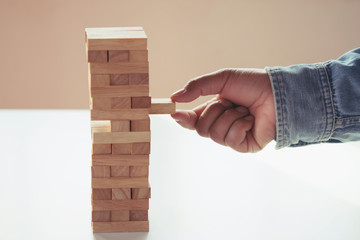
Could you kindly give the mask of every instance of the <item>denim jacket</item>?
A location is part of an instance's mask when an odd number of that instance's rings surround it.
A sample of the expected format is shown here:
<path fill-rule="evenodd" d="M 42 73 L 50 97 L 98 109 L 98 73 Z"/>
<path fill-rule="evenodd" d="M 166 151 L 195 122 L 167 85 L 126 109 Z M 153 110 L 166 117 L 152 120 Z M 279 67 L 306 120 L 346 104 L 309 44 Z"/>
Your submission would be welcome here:
<path fill-rule="evenodd" d="M 276 110 L 276 149 L 288 146 L 300 146 L 317 143 L 326 142 L 344 142 L 360 140 L 360 47 L 345 54 L 338 59 L 316 64 L 303 64 L 284 67 L 267 67 L 266 69 L 270 77 L 273 90 Z"/>

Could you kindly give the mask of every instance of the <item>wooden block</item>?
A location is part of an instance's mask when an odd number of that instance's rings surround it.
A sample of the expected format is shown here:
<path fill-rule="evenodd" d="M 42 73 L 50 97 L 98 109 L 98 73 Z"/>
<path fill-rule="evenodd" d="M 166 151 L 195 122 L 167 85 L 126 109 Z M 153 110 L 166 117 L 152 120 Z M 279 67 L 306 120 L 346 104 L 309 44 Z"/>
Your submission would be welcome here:
<path fill-rule="evenodd" d="M 109 62 L 125 62 L 129 61 L 129 51 L 125 50 L 110 50 L 109 53 Z"/>
<path fill-rule="evenodd" d="M 92 165 L 95 166 L 148 166 L 149 164 L 149 155 L 121 155 L 107 154 L 104 154 L 100 155 L 93 155 L 92 158 Z"/>
<path fill-rule="evenodd" d="M 111 222 L 117 222 L 130 221 L 130 211 L 126 211 L 122 210 L 124 211 L 111 211 Z"/>
<path fill-rule="evenodd" d="M 109 63 L 105 63 L 96 62 L 92 63 L 89 63 L 90 74 L 116 74 L 137 73 L 148 73 L 149 71 L 149 66 L 147 62 L 119 62 L 113 63 L 115 62 Z"/>
<path fill-rule="evenodd" d="M 99 132 L 110 132 L 111 130 L 111 128 L 110 121 L 91 121 L 90 123 L 91 127 L 91 131 L 92 133 Z"/>
<path fill-rule="evenodd" d="M 131 199 L 131 189 L 129 188 L 113 188 L 112 191 L 112 200 L 120 200 Z"/>
<path fill-rule="evenodd" d="M 122 85 L 129 85 L 129 74 L 111 74 L 110 77 L 110 84 L 111 86 Z"/>
<path fill-rule="evenodd" d="M 149 199 L 143 199 L 135 200 L 128 199 L 124 200 L 93 200 L 92 204 L 94 212 L 95 211 L 99 211 L 116 210 L 148 210 L 149 208 Z"/>
<path fill-rule="evenodd" d="M 149 85 L 149 74 L 147 73 L 132 73 L 134 74 L 129 74 L 129 84 L 132 85 Z"/>
<path fill-rule="evenodd" d="M 149 112 L 149 114 L 171 114 L 175 113 L 176 109 L 176 107 L 175 103 L 170 100 L 172 99 L 160 99 L 152 98 L 151 101 L 151 106 Z"/>
<path fill-rule="evenodd" d="M 92 196 L 93 200 L 110 200 L 112 199 L 112 195 L 111 188 L 96 188 L 92 189 Z"/>
<path fill-rule="evenodd" d="M 107 97 L 93 97 L 91 103 L 91 109 L 100 110 L 111 110 L 111 98 Z"/>
<path fill-rule="evenodd" d="M 131 153 L 131 144 L 127 143 L 122 143 L 120 144 L 112 144 L 112 154 L 127 155 Z"/>
<path fill-rule="evenodd" d="M 151 139 L 150 132 L 96 132 L 91 136 L 93 136 L 92 140 L 94 144 L 98 144 L 113 143 L 113 144 L 120 143 L 135 143 L 140 142 L 138 143 L 150 142 Z"/>
<path fill-rule="evenodd" d="M 132 188 L 131 191 L 132 191 L 131 193 L 132 199 L 149 199 L 151 196 L 151 188 L 149 187 L 145 188 Z"/>
<path fill-rule="evenodd" d="M 110 222 L 111 220 L 111 211 L 93 211 L 92 214 L 92 221 L 95 222 Z"/>
<path fill-rule="evenodd" d="M 138 120 L 131 120 L 131 131 L 134 132 L 143 132 L 150 131 L 150 118 L 146 118 L 148 119 Z"/>
<path fill-rule="evenodd" d="M 111 177 L 129 177 L 130 175 L 130 170 L 129 166 L 111 166 Z"/>
<path fill-rule="evenodd" d="M 120 177 L 114 178 L 92 178 L 92 187 L 96 189 L 101 188 L 101 189 L 114 188 L 140 188 L 147 187 L 148 185 L 148 178 L 146 177 Z"/>
<path fill-rule="evenodd" d="M 130 213 L 130 221 L 148 221 L 148 210 L 131 210 Z"/>
<path fill-rule="evenodd" d="M 132 97 L 131 100 L 131 108 L 150 108 L 151 104 L 151 97 L 147 96 L 144 96 L 140 97 Z"/>
<path fill-rule="evenodd" d="M 130 109 L 131 107 L 131 97 L 112 97 L 111 100 L 111 109 Z"/>
<path fill-rule="evenodd" d="M 149 85 L 120 85 L 118 86 L 114 86 L 106 87 L 100 88 L 102 87 L 92 88 L 91 89 L 91 96 L 94 97 L 100 96 L 107 97 L 120 97 L 145 96 L 149 95 Z"/>
<path fill-rule="evenodd" d="M 130 166 L 130 176 L 133 177 L 147 177 L 148 175 L 149 170 L 148 166 Z"/>
<path fill-rule="evenodd" d="M 143 142 L 141 143 L 132 143 L 131 146 L 131 154 L 137 155 L 150 154 L 150 142 Z"/>
<path fill-rule="evenodd" d="M 111 132 L 129 132 L 130 130 L 130 120 L 115 120 L 111 121 Z"/>
<path fill-rule="evenodd" d="M 129 221 L 127 222 L 93 222 L 92 224 L 94 233 L 98 233 L 117 232 L 149 232 L 149 222 L 147 221 Z"/>
<path fill-rule="evenodd" d="M 146 119 L 148 116 L 148 109 L 131 109 L 111 110 L 112 111 L 98 110 L 94 109 L 92 110 L 91 111 L 91 120 L 127 120 L 134 119 L 132 120 Z"/>
<path fill-rule="evenodd" d="M 112 152 L 111 144 L 93 144 L 92 147 L 92 153 L 93 155 L 98 154 L 108 154 Z"/>
<path fill-rule="evenodd" d="M 129 53 L 129 61 L 132 62 L 148 62 L 148 51 L 146 50 L 130 50 Z"/>
<path fill-rule="evenodd" d="M 95 50 L 90 50 L 87 52 L 88 58 L 88 62 L 94 63 L 95 62 L 107 62 L 107 51 L 101 50 L 103 51 Z"/>
<path fill-rule="evenodd" d="M 95 178 L 99 178 L 110 177 L 110 167 L 108 166 L 92 166 L 92 177 Z"/>
<path fill-rule="evenodd" d="M 93 74 L 91 75 L 90 76 L 90 82 L 91 88 L 95 87 L 109 87 L 110 85 L 110 75 L 106 74 L 96 75 L 98 74 Z"/>

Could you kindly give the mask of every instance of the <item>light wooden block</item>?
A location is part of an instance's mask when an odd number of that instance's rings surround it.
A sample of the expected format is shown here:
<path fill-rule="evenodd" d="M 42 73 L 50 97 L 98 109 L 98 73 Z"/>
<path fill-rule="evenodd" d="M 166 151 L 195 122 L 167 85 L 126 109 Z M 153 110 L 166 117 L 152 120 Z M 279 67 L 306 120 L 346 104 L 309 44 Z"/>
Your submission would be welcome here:
<path fill-rule="evenodd" d="M 112 191 L 112 200 L 120 200 L 131 199 L 131 189 L 129 188 L 113 188 Z"/>
<path fill-rule="evenodd" d="M 106 74 L 102 74 L 98 75 L 97 74 L 94 74 L 90 75 L 90 82 L 91 88 L 95 87 L 109 87 L 110 85 L 110 75 Z"/>
<path fill-rule="evenodd" d="M 96 132 L 91 136 L 93 136 L 92 140 L 94 144 L 99 144 L 114 143 L 112 144 L 121 143 L 135 143 L 140 142 L 138 143 L 150 142 L 151 139 L 150 132 Z"/>
<path fill-rule="evenodd" d="M 111 74 L 142 73 L 148 73 L 149 71 L 149 66 L 147 62 L 119 62 L 113 63 L 115 62 L 109 63 L 95 62 L 93 63 L 89 63 L 90 74 Z"/>
<path fill-rule="evenodd" d="M 176 109 L 176 107 L 175 103 L 170 100 L 172 99 L 160 99 L 152 98 L 151 101 L 151 106 L 149 112 L 149 114 L 171 114 L 175 113 Z"/>
<path fill-rule="evenodd" d="M 133 188 L 131 189 L 132 193 L 131 192 L 132 199 L 147 199 L 151 198 L 151 188 L 149 187 L 145 188 Z"/>
<path fill-rule="evenodd" d="M 87 52 L 88 58 L 88 62 L 92 63 L 97 62 L 107 62 L 107 51 L 101 50 L 103 51 L 95 50 L 90 50 Z"/>
<path fill-rule="evenodd" d="M 146 118 L 148 119 L 138 120 L 131 120 L 131 131 L 134 132 L 143 132 L 150 131 L 150 118 Z"/>
<path fill-rule="evenodd" d="M 150 154 L 150 142 L 143 142 L 141 143 L 132 143 L 131 146 L 131 154 L 137 155 Z"/>
<path fill-rule="evenodd" d="M 92 133 L 99 132 L 110 132 L 111 130 L 111 128 L 110 121 L 91 121 L 90 123 L 91 127 L 91 131 Z"/>
<path fill-rule="evenodd" d="M 92 178 L 92 187 L 96 189 L 99 188 L 103 189 L 110 188 L 140 188 L 147 187 L 149 183 L 148 182 L 148 178 L 146 177 L 121 177 L 113 178 L 115 177 L 111 178 Z"/>
<path fill-rule="evenodd" d="M 129 60 L 129 51 L 127 50 L 110 50 L 109 53 L 109 62 L 128 62 Z"/>
<path fill-rule="evenodd" d="M 100 96 L 107 97 L 126 97 L 145 96 L 149 95 L 149 85 L 118 85 L 120 86 L 101 87 L 91 88 L 91 96 L 94 97 Z"/>
<path fill-rule="evenodd" d="M 130 166 L 130 176 L 133 177 L 148 177 L 149 170 L 148 166 Z"/>
<path fill-rule="evenodd" d="M 148 210 L 131 210 L 130 213 L 130 221 L 148 221 Z"/>
<path fill-rule="evenodd" d="M 148 210 L 149 208 L 149 199 L 143 199 L 135 200 L 128 199 L 124 200 L 93 200 L 92 204 L 94 212 L 95 211 L 99 211 L 116 210 Z"/>
<path fill-rule="evenodd" d="M 134 74 L 129 74 L 129 84 L 132 85 L 148 85 L 149 83 L 149 74 L 147 73 L 132 73 Z"/>
<path fill-rule="evenodd" d="M 99 155 L 93 155 L 92 158 L 92 165 L 95 166 L 148 166 L 149 164 L 149 155 L 122 155 L 106 154 L 103 154 Z"/>
<path fill-rule="evenodd" d="M 111 211 L 111 222 L 119 222 L 130 221 L 130 211 L 126 211 L 122 210 L 124 211 Z"/>
<path fill-rule="evenodd" d="M 111 177 L 129 177 L 130 175 L 130 170 L 129 166 L 111 166 Z"/>
<path fill-rule="evenodd" d="M 92 221 L 95 222 L 110 222 L 111 220 L 111 211 L 93 211 L 92 214 Z"/>
<path fill-rule="evenodd" d="M 129 74 L 111 74 L 110 77 L 110 84 L 111 86 L 122 85 L 129 85 Z"/>
<path fill-rule="evenodd" d="M 111 110 L 111 98 L 107 97 L 93 97 L 91 103 L 91 109 L 100 110 Z"/>
<path fill-rule="evenodd" d="M 122 110 L 124 109 L 118 110 L 114 110 L 108 111 L 104 110 L 100 110 L 92 109 L 90 115 L 91 113 L 91 120 L 129 120 L 134 119 L 132 120 L 146 119 L 148 116 L 148 109 L 130 109 Z"/>
<path fill-rule="evenodd" d="M 92 224 L 94 233 L 98 233 L 117 232 L 149 232 L 149 221 L 130 221 L 126 222 L 93 222 Z"/>
<path fill-rule="evenodd" d="M 96 188 L 92 189 L 92 196 L 93 200 L 111 200 L 112 198 L 112 193 L 111 188 Z"/>
<path fill-rule="evenodd" d="M 130 130 L 130 120 L 115 120 L 111 121 L 111 132 L 129 132 Z"/>
<path fill-rule="evenodd" d="M 130 109 L 131 107 L 131 97 L 112 97 L 111 100 L 111 109 Z"/>
<path fill-rule="evenodd" d="M 122 143 L 118 144 L 112 144 L 112 154 L 125 155 L 127 155 L 131 153 L 131 144 L 127 143 Z"/>
<path fill-rule="evenodd" d="M 132 62 L 148 62 L 148 51 L 146 50 L 130 50 L 129 53 L 129 61 Z"/>
<path fill-rule="evenodd" d="M 110 167 L 108 166 L 92 166 L 92 177 L 95 178 L 104 178 L 112 176 L 110 174 Z"/>
<path fill-rule="evenodd" d="M 92 153 L 93 155 L 98 154 L 111 154 L 112 150 L 111 144 L 93 144 L 92 147 Z"/>
<path fill-rule="evenodd" d="M 144 96 L 140 97 L 132 97 L 131 100 L 131 108 L 150 108 L 151 104 L 151 97 L 147 96 Z"/>

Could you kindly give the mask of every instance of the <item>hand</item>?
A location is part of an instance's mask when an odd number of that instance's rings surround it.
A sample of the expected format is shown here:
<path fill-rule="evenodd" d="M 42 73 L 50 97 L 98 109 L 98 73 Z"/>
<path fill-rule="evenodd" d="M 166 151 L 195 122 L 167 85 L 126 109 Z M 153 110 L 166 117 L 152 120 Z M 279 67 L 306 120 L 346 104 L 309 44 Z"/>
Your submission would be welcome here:
<path fill-rule="evenodd" d="M 204 75 L 196 78 L 188 82 L 184 88 L 174 93 L 171 97 L 174 102 L 191 102 L 200 96 L 213 95 L 217 95 L 215 98 L 191 110 L 180 110 L 171 116 L 182 126 L 186 128 L 196 130 L 200 136 L 209 137 L 217 143 L 228 146 L 240 152 L 255 152 L 261 150 L 271 141 L 275 138 L 276 132 L 276 125 L 274 101 L 272 89 L 269 77 L 265 70 L 261 69 L 224 69 L 216 72 Z"/>

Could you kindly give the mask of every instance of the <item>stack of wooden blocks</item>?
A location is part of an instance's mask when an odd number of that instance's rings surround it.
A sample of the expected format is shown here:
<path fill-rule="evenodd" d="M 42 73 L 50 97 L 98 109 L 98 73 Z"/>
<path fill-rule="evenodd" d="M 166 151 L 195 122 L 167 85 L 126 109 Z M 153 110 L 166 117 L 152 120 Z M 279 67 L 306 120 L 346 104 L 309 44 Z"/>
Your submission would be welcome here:
<path fill-rule="evenodd" d="M 149 69 L 147 43 L 147 36 L 141 27 L 124 27 L 122 28 L 86 28 L 86 43 L 89 66 L 89 78 L 91 110 L 92 153 L 92 223 L 94 232 L 144 232 L 149 231 L 148 211 L 149 207 L 150 189 L 148 177 L 149 173 L 150 135 L 150 121 L 149 114 L 166 113 L 175 113 L 175 104 L 169 100 L 151 99 L 149 92 Z"/>

